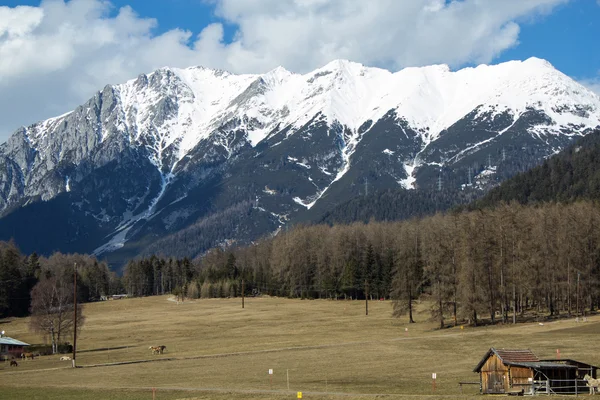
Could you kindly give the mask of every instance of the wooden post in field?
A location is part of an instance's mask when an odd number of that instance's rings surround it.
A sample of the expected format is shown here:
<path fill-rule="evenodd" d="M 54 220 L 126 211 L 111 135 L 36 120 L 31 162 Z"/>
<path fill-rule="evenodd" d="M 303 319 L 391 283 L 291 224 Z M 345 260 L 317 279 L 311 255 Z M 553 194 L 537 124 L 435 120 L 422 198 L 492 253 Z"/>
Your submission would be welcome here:
<path fill-rule="evenodd" d="M 245 282 L 243 278 L 242 281 L 242 287 L 241 291 L 242 297 L 242 308 L 244 308 L 244 298 Z"/>
<path fill-rule="evenodd" d="M 289 384 L 289 369 L 286 370 L 287 383 L 287 387 L 288 391 L 290 389 Z"/>
<path fill-rule="evenodd" d="M 153 400 L 157 399 L 156 398 L 156 388 L 152 388 L 152 396 Z"/>
<path fill-rule="evenodd" d="M 74 322 L 73 343 L 72 366 L 74 368 L 76 368 L 76 350 L 77 328 L 77 265 L 78 264 L 74 263 Z"/>
<path fill-rule="evenodd" d="M 368 282 L 365 278 L 365 308 L 366 314 L 368 317 L 368 291 L 369 289 Z"/>
<path fill-rule="evenodd" d="M 435 393 L 436 387 L 436 381 L 437 375 L 436 373 L 432 373 L 432 389 Z"/>
<path fill-rule="evenodd" d="M 580 298 L 579 292 L 580 274 L 579 270 L 577 273 L 577 285 L 576 296 L 577 294 L 576 303 L 576 316 L 578 320 L 579 314 L 579 296 Z"/>

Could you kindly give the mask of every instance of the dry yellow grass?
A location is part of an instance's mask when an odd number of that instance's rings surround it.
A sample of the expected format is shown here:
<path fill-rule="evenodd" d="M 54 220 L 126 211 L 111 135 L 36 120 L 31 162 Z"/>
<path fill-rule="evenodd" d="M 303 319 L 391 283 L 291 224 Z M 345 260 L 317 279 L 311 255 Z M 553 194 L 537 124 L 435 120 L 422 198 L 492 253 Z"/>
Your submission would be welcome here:
<path fill-rule="evenodd" d="M 70 369 L 70 362 L 60 362 L 58 356 L 47 356 L 31 361 L 23 361 L 18 368 L 10 368 L 7 364 L 0 366 L 0 398 L 152 399 L 151 388 L 157 387 L 157 399 L 296 399 L 296 391 L 302 391 L 306 399 L 334 399 L 350 395 L 354 398 L 464 398 L 477 392 L 477 386 L 466 387 L 463 395 L 459 392 L 458 381 L 478 381 L 478 376 L 471 371 L 489 347 L 529 348 L 542 357 L 554 357 L 559 347 L 562 356 L 600 365 L 600 354 L 588 351 L 600 332 L 600 318 L 592 317 L 586 323 L 564 320 L 540 325 L 536 323 L 513 326 L 436 330 L 434 323 L 428 322 L 427 306 L 421 305 L 416 315 L 418 324 L 405 324 L 406 320 L 392 318 L 390 302 L 369 302 L 369 316 L 364 316 L 364 302 L 267 298 L 246 298 L 246 309 L 241 309 L 240 299 L 191 300 L 179 305 L 161 296 L 87 304 L 84 308 L 87 321 L 78 340 L 78 365 L 83 366 L 139 360 L 168 360 L 143 363 Z M 8 335 L 33 344 L 44 340 L 28 331 L 28 319 L 15 319 L 1 324 Z M 152 345 L 167 345 L 164 355 L 152 355 L 147 348 Z M 432 392 L 431 372 L 437 372 L 437 390 Z M 270 368 L 275 371 L 271 382 L 268 372 Z M 289 391 L 286 383 L 289 372 Z"/>

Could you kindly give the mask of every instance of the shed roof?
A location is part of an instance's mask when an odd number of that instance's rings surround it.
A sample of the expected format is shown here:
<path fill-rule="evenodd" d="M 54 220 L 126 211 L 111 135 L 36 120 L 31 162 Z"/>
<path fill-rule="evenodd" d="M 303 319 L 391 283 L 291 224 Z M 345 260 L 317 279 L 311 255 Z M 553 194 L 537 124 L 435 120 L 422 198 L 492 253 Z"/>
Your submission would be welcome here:
<path fill-rule="evenodd" d="M 520 366 L 535 369 L 577 369 L 577 366 L 560 363 L 544 361 L 538 362 L 530 362 L 512 363 L 509 365 L 516 366 Z"/>
<path fill-rule="evenodd" d="M 473 372 L 479 372 L 489 357 L 494 354 L 501 360 L 503 364 L 508 365 L 513 365 L 525 363 L 540 362 L 540 360 L 531 350 L 527 349 L 500 349 L 490 348 L 490 349 L 475 368 Z"/>
<path fill-rule="evenodd" d="M 575 366 L 581 369 L 587 369 L 591 368 L 596 369 L 600 369 L 600 367 L 590 364 L 575 360 L 571 359 L 545 359 L 544 362 L 550 362 L 569 365 Z"/>
<path fill-rule="evenodd" d="M 5 337 L 0 337 L 0 344 L 4 345 L 23 346 L 28 346 L 30 345 L 26 343 L 9 337 L 3 336 Z"/>

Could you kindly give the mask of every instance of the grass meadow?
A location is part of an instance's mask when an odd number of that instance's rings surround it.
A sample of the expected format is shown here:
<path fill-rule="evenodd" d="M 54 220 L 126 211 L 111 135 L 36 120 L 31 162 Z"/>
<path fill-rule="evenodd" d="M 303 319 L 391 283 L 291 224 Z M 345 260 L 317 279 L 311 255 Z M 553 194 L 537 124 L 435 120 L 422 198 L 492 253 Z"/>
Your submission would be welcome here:
<path fill-rule="evenodd" d="M 90 303 L 84 306 L 86 322 L 78 339 L 77 369 L 72 369 L 70 361 L 59 361 L 59 354 L 20 362 L 17 368 L 0 362 L 0 399 L 120 399 L 129 400 L 156 399 L 296 399 L 300 390 L 304 399 L 410 399 L 415 398 L 442 399 L 479 397 L 477 385 L 467 386 L 459 391 L 458 381 L 478 381 L 478 375 L 471 371 L 490 347 L 507 348 L 529 348 L 542 358 L 554 358 L 558 348 L 561 356 L 600 365 L 600 354 L 594 346 L 600 333 L 600 315 L 578 323 L 574 318 L 552 322 L 499 326 L 436 329 L 437 323 L 429 321 L 428 304 L 419 304 L 414 325 L 391 316 L 391 304 L 387 301 L 369 301 L 369 316 L 365 315 L 364 301 L 298 300 L 263 297 L 246 299 L 245 308 L 241 309 L 241 299 L 201 299 L 178 304 L 164 296 Z M 9 336 L 31 343 L 42 343 L 44 338 L 28 331 L 28 318 L 0 320 L 0 327 Z M 167 345 L 167 351 L 161 355 L 151 355 L 148 346 Z M 437 373 L 435 392 L 432 386 L 431 375 Z"/>

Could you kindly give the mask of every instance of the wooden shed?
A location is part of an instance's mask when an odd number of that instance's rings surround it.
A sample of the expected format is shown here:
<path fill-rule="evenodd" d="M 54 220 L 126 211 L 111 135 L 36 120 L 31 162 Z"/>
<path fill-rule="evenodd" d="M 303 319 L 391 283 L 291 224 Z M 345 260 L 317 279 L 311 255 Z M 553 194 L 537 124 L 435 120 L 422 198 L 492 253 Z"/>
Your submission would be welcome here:
<path fill-rule="evenodd" d="M 583 378 L 586 373 L 596 378 L 598 367 L 569 359 L 563 360 L 541 360 L 530 350 L 516 350 L 491 348 L 473 371 L 480 374 L 480 382 L 481 392 L 485 394 L 516 393 L 543 394 L 577 394 L 589 391 Z"/>

